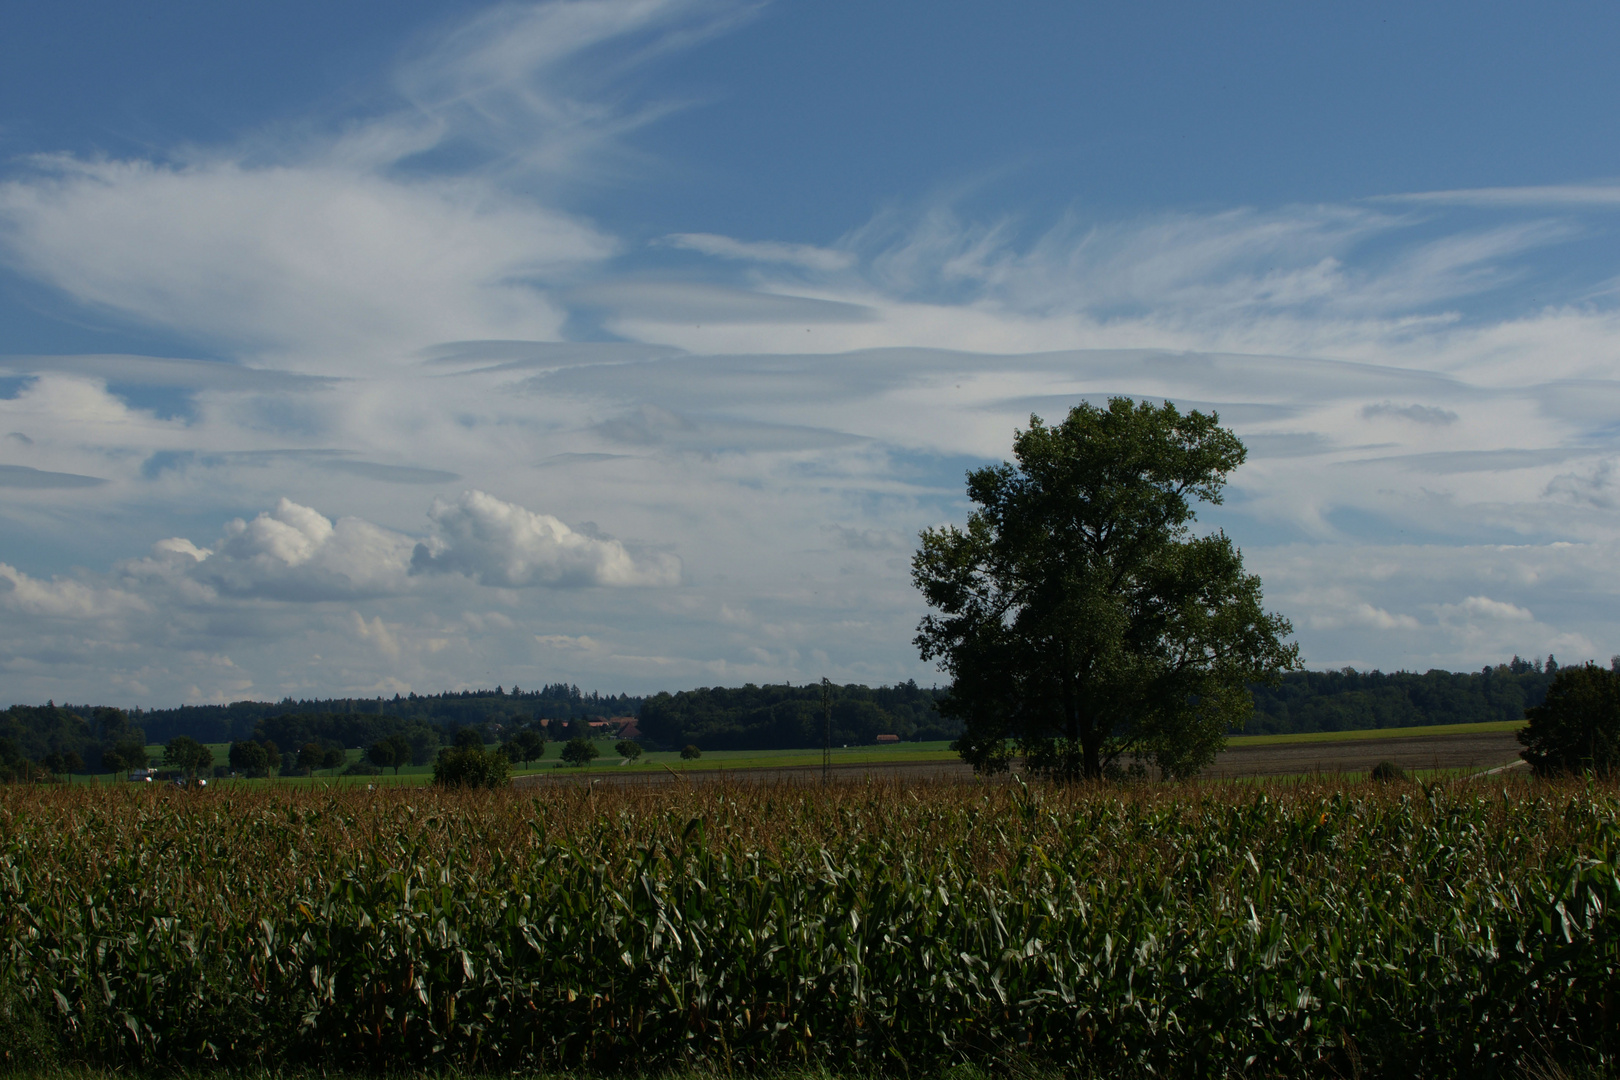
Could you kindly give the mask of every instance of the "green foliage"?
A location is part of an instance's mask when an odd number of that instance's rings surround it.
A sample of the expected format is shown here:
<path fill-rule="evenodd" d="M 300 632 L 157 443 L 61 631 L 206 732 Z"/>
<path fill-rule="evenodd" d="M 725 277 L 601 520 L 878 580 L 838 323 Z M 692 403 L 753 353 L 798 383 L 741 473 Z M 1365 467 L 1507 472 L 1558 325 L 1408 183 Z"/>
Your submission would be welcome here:
<path fill-rule="evenodd" d="M 41 1011 L 41 1003 L 9 985 L 0 985 L 0 1076 L 37 1075 L 42 1069 L 55 1065 L 59 1056 L 58 1025 L 52 1023 L 50 1017 Z"/>
<path fill-rule="evenodd" d="M 401 768 L 412 763 L 415 753 L 414 748 L 408 738 L 402 733 L 396 733 L 371 744 L 367 751 L 367 759 L 380 768 L 393 768 L 396 776 Z"/>
<path fill-rule="evenodd" d="M 742 750 L 820 748 L 824 739 L 823 689 L 818 685 L 797 686 L 749 684 L 739 688 L 703 688 L 671 694 L 662 692 L 645 700 L 639 720 L 640 730 L 659 744 L 675 746 L 698 742 L 713 749 Z M 906 740 L 952 738 L 961 732 L 958 722 L 940 716 L 936 704 L 944 691 L 920 688 L 910 680 L 902 685 L 871 688 L 855 684 L 831 687 L 833 743 L 860 745 L 873 743 L 878 734 L 893 733 Z"/>
<path fill-rule="evenodd" d="M 145 744 L 134 740 L 121 742 L 101 752 L 101 767 L 107 771 L 117 773 L 147 768 L 149 759 Z"/>
<path fill-rule="evenodd" d="M 623 739 L 615 743 L 614 752 L 622 758 L 633 760 L 639 757 L 643 751 L 641 745 L 633 740 Z"/>
<path fill-rule="evenodd" d="M 412 723 L 394 718 L 367 714 L 289 713 L 268 718 L 259 722 L 253 730 L 255 740 L 296 748 L 312 741 L 325 746 L 373 746 L 386 740 L 397 749 L 394 767 L 431 762 L 441 743 L 441 732 L 422 723 Z"/>
<path fill-rule="evenodd" d="M 1540 776 L 1592 773 L 1605 778 L 1620 772 L 1620 673 L 1590 664 L 1559 669 L 1543 704 L 1525 711 L 1528 724 L 1518 735 L 1525 748 L 1521 755 Z"/>
<path fill-rule="evenodd" d="M 132 726 L 123 710 L 107 707 L 57 706 L 53 703 L 38 707 L 19 705 L 0 711 L 0 739 L 9 743 L 14 769 L 54 757 L 65 765 L 69 754 L 75 755 L 81 763 L 76 772 L 88 767 L 105 771 L 123 771 L 103 763 L 103 751 L 119 744 L 138 744 L 144 748 L 145 738 L 141 730 Z M 138 767 L 145 766 L 144 756 Z"/>
<path fill-rule="evenodd" d="M 688 744 L 680 750 L 680 755 L 683 760 L 696 760 L 702 757 L 700 748 L 693 744 Z"/>
<path fill-rule="evenodd" d="M 312 775 L 316 770 L 341 768 L 347 761 L 346 751 L 340 743 L 328 740 L 310 740 L 301 745 L 296 754 L 296 768 L 306 775 Z"/>
<path fill-rule="evenodd" d="M 0 1034 L 15 1016 L 26 1039 L 90 1068 L 177 1076 L 202 1067 L 448 1075 L 665 1074 L 673 1070 L 969 1076 L 1027 1059 L 1065 1076 L 1513 1076 L 1530 1062 L 1613 1069 L 1620 1046 L 1611 997 L 1620 960 L 1620 799 L 1612 788 L 1550 785 L 1437 787 L 1424 795 L 1384 787 L 1142 792 L 992 785 L 892 789 L 861 784 L 811 791 L 793 787 L 598 789 L 589 797 L 420 791 L 211 790 L 205 797 L 56 788 L 0 790 Z"/>
<path fill-rule="evenodd" d="M 577 767 L 582 767 L 595 759 L 600 755 L 600 751 L 595 742 L 589 738 L 581 737 L 574 737 L 567 742 L 562 749 L 561 754 L 562 761 Z"/>
<path fill-rule="evenodd" d="M 188 736 L 181 735 L 170 739 L 166 745 L 162 761 L 165 767 L 181 770 L 191 776 L 195 776 L 198 772 L 211 768 L 213 761 L 211 749 Z"/>
<path fill-rule="evenodd" d="M 1515 656 L 1511 662 L 1466 673 L 1432 670 L 1425 672 L 1296 671 L 1284 674 L 1276 685 L 1251 684 L 1256 709 L 1241 729 L 1251 734 L 1280 734 L 1523 720 L 1525 707 L 1540 704 L 1554 676 L 1540 661 L 1528 663 Z"/>
<path fill-rule="evenodd" d="M 481 744 L 476 746 L 451 746 L 440 751 L 433 768 L 433 783 L 443 788 L 499 788 L 509 784 L 510 762 L 506 755 L 500 752 L 486 752 Z"/>
<path fill-rule="evenodd" d="M 925 529 L 913 565 L 913 580 L 935 612 L 922 619 L 916 641 L 924 659 L 936 660 L 954 679 L 941 711 L 966 725 L 955 746 L 981 772 L 1005 769 L 1011 739 L 1032 771 L 1056 778 L 1100 778 L 1129 758 L 1180 778 L 1198 773 L 1224 746 L 1225 734 L 1253 711 L 1247 683 L 1266 682 L 1299 663 L 1297 646 L 1283 642 L 1292 629 L 1285 619 L 1262 609 L 1259 578 L 1244 572 L 1239 551 L 1224 534 L 1193 535 L 1193 499 L 1218 505 L 1227 475 L 1246 457 L 1241 442 L 1214 416 L 1115 397 L 1104 410 L 1082 402 L 1058 425 L 1049 428 L 1037 417 L 1013 439 L 1016 461 L 972 471 L 967 492 L 977 507 L 964 528 Z"/>
<path fill-rule="evenodd" d="M 235 741 L 228 747 L 228 763 L 233 770 L 245 776 L 254 777 L 267 775 L 269 768 L 269 754 L 263 744 L 251 740 Z"/>
<path fill-rule="evenodd" d="M 25 757 L 15 742 L 7 738 L 0 738 L 0 781 L 9 782 L 30 782 L 41 778 L 44 768 Z"/>
<path fill-rule="evenodd" d="M 245 701 L 215 706 L 193 706 L 138 712 L 134 718 L 147 728 L 153 741 L 165 741 L 177 734 L 186 734 L 205 742 L 225 742 L 253 737 L 275 739 L 280 745 L 295 746 L 311 738 L 332 738 L 348 746 L 366 746 L 396 731 L 414 727 L 443 730 L 499 722 L 506 726 L 526 726 L 547 718 L 636 715 L 642 703 L 639 697 L 582 693 L 577 686 L 559 683 L 535 691 L 473 690 L 427 695 L 412 694 L 390 698 L 328 699 L 270 702 Z M 280 717 L 320 717 L 320 730 L 288 730 L 276 723 Z M 438 742 L 414 763 L 431 761 Z"/>
<path fill-rule="evenodd" d="M 84 763 L 77 752 L 71 749 L 64 752 L 58 752 L 54 751 L 45 755 L 40 761 L 52 775 L 74 774 L 84 772 Z"/>
<path fill-rule="evenodd" d="M 504 746 L 509 759 L 525 764 L 544 757 L 546 745 L 545 736 L 538 731 L 526 728 L 516 733 Z"/>

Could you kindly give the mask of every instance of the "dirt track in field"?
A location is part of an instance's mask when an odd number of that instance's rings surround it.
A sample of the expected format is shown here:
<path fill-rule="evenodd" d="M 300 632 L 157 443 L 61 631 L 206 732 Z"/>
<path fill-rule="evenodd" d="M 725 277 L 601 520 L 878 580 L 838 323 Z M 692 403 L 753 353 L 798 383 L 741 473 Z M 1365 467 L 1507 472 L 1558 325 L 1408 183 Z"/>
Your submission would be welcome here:
<path fill-rule="evenodd" d="M 1405 769 L 1488 770 L 1517 762 L 1520 746 L 1514 732 L 1485 733 L 1286 744 L 1228 749 L 1201 775 L 1205 780 L 1324 773 L 1365 772 L 1380 761 L 1390 760 Z M 822 768 L 811 766 L 694 770 L 676 774 L 662 770 L 639 770 L 633 773 L 581 772 L 565 769 L 529 773 L 513 778 L 516 784 L 593 781 L 634 784 L 691 783 L 819 783 Z M 958 761 L 835 765 L 829 773 L 838 782 L 873 780 L 966 780 L 972 778 L 972 769 Z"/>

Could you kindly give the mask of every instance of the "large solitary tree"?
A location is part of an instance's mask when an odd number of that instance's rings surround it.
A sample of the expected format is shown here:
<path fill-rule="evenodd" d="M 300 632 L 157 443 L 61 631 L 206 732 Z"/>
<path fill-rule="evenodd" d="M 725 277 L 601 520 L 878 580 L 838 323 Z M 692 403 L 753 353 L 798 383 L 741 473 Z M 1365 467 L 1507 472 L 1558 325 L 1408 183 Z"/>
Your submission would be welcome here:
<path fill-rule="evenodd" d="M 1014 434 L 1015 461 L 969 472 L 967 490 L 977 508 L 963 529 L 952 526 L 923 531 L 912 578 L 935 613 L 923 618 L 915 641 L 924 659 L 936 661 L 954 680 L 940 711 L 963 720 L 964 733 L 954 746 L 980 771 L 1004 770 L 1016 751 L 1033 771 L 1059 779 L 1098 778 L 1151 763 L 1173 778 L 1193 775 L 1215 758 L 1230 727 L 1240 725 L 1253 709 L 1246 683 L 1270 681 L 1299 662 L 1288 621 L 1263 609 L 1259 577 L 1244 572 L 1240 552 L 1224 533 L 1194 534 L 1195 502 L 1219 504 L 1227 475 L 1245 460 L 1245 447 L 1214 415 L 1115 397 L 1104 409 L 1082 402 L 1054 427 L 1032 416 L 1029 429 Z"/>

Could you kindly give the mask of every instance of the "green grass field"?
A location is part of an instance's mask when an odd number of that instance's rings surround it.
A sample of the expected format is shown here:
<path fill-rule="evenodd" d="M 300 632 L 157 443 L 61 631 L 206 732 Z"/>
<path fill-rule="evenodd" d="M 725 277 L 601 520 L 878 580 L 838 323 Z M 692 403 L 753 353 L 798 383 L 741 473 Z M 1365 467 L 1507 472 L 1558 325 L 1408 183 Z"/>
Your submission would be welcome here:
<path fill-rule="evenodd" d="M 1523 720 L 1471 724 L 1435 725 L 1397 728 L 1250 736 L 1244 735 L 1230 737 L 1227 744 L 1232 748 L 1293 744 L 1299 744 L 1477 734 L 1516 731 L 1524 726 Z"/>

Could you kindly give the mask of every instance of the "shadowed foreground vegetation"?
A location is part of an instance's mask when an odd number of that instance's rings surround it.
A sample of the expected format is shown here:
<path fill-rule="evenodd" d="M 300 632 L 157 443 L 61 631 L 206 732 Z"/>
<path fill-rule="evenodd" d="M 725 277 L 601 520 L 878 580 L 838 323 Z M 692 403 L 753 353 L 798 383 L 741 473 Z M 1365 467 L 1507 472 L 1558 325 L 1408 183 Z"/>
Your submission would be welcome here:
<path fill-rule="evenodd" d="M 373 790 L 4 788 L 0 796 L 0 1050 L 9 1064 L 138 1068 L 659 1072 L 688 1069 L 933 1075 L 966 1064 L 1100 1075 L 1522 1075 L 1523 1066 L 1611 1069 L 1620 1044 L 1614 1012 L 1620 957 L 1620 793 L 1614 787 L 1497 780 L 1424 789 L 1412 784 L 1027 789 L 1015 784 L 709 786 L 461 793 L 391 788 Z"/>

